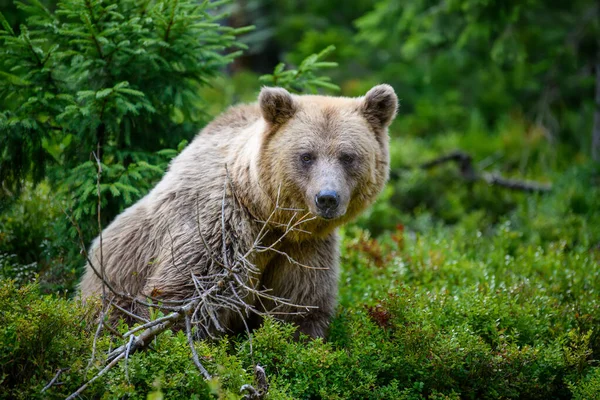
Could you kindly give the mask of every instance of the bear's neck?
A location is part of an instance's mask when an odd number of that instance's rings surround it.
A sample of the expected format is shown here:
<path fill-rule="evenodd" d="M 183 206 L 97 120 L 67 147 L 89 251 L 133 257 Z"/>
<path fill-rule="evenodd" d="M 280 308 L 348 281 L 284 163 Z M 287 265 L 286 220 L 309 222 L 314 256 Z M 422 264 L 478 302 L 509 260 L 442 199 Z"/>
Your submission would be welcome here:
<path fill-rule="evenodd" d="M 237 199 L 248 211 L 255 219 L 264 221 L 268 218 L 270 211 L 273 207 L 272 202 L 266 190 L 261 183 L 259 168 L 259 153 L 262 146 L 262 135 L 264 128 L 264 122 L 259 120 L 249 126 L 238 134 L 236 138 L 233 142 L 228 153 L 227 162 L 228 172 L 232 181 Z"/>

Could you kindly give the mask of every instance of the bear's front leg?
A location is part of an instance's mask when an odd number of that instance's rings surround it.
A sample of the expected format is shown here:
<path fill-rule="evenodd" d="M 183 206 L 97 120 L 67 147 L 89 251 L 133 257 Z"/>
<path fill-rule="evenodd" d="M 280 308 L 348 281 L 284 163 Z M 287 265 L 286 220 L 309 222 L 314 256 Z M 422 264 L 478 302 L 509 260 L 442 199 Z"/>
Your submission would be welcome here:
<path fill-rule="evenodd" d="M 339 251 L 337 234 L 333 234 L 326 238 L 287 244 L 279 250 L 285 253 L 289 258 L 280 254 L 269 263 L 263 275 L 262 286 L 267 289 L 271 289 L 271 294 L 298 306 L 307 306 L 314 307 L 307 310 L 301 307 L 282 305 L 277 306 L 274 302 L 263 302 L 268 311 L 276 307 L 277 317 L 285 321 L 295 323 L 299 327 L 298 331 L 314 338 L 325 337 L 329 323 L 334 313 L 337 302 L 337 295 L 339 271 Z"/>

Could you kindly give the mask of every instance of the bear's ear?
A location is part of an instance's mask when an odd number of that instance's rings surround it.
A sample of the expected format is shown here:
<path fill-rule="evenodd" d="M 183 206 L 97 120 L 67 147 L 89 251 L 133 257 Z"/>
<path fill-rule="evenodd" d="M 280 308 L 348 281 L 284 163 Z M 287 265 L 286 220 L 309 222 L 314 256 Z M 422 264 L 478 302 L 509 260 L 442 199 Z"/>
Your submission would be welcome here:
<path fill-rule="evenodd" d="M 362 101 L 361 109 L 363 114 L 369 123 L 376 129 L 386 128 L 392 121 L 396 115 L 398 107 L 398 99 L 392 87 L 387 84 L 382 84 L 374 87 L 368 91 Z"/>
<path fill-rule="evenodd" d="M 281 125 L 293 117 L 297 109 L 297 105 L 291 94 L 286 89 L 275 87 L 276 88 L 263 87 L 258 98 L 261 111 L 263 117 L 270 125 Z"/>

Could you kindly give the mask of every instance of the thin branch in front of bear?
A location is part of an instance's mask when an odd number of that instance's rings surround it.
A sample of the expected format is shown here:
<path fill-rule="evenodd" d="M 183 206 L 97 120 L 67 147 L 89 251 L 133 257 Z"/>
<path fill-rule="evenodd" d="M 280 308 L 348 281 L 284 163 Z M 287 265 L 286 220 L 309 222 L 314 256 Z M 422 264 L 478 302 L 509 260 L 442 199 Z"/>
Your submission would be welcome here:
<path fill-rule="evenodd" d="M 92 154 L 96 161 L 97 170 L 96 179 L 97 203 L 97 222 L 99 239 L 100 249 L 100 270 L 102 278 L 104 281 L 105 275 L 103 255 L 103 231 L 101 219 L 101 187 L 102 165 L 99 154 L 101 158 L 101 148 L 102 144 L 98 141 L 98 155 L 93 151 Z M 106 289 L 104 285 L 102 287 L 102 292 L 103 306 L 104 308 L 106 297 Z"/>
<path fill-rule="evenodd" d="M 308 217 L 312 214 L 309 211 L 296 221 L 295 222 L 297 214 L 295 211 L 293 215 L 290 219 L 287 225 L 283 234 L 274 242 L 268 247 L 264 247 L 261 251 L 265 251 L 269 250 L 273 248 L 277 245 L 286 237 L 288 233 L 292 232 L 296 227 L 302 224 L 316 219 L 316 216 Z M 255 250 L 257 247 L 255 245 Z M 282 210 L 281 208 L 278 210 Z"/>
<path fill-rule="evenodd" d="M 188 300 L 168 300 L 158 299 L 148 296 L 146 297 L 153 301 L 160 301 L 162 304 L 157 304 L 146 302 L 129 294 L 120 292 L 115 289 L 109 281 L 108 279 L 103 278 L 102 274 L 90 257 L 85 245 L 83 234 L 79 225 L 66 210 L 63 209 L 63 212 L 76 230 L 78 235 L 80 249 L 80 253 L 82 254 L 94 273 L 102 282 L 105 287 L 113 294 L 115 298 L 119 298 L 128 300 L 135 304 L 136 304 L 151 308 L 157 308 L 172 311 L 176 310 L 178 308 L 169 306 L 166 304 L 183 304 Z"/>
<path fill-rule="evenodd" d="M 226 239 L 225 218 L 225 205 L 226 201 L 227 185 L 229 179 L 228 172 L 227 175 L 228 179 L 224 183 L 223 194 L 221 206 L 221 224 L 222 246 L 222 262 L 228 270 L 230 267 L 227 257 L 227 244 Z"/>
<path fill-rule="evenodd" d="M 94 272 L 108 288 L 111 293 L 111 299 L 104 298 L 116 310 L 141 323 L 118 338 L 127 341 L 106 355 L 107 364 L 92 378 L 68 398 L 75 398 L 80 394 L 92 383 L 123 359 L 127 362 L 129 357 L 145 347 L 166 330 L 183 327 L 187 337 L 192 360 L 204 378 L 210 379 L 211 375 L 202 364 L 195 348 L 193 339 L 199 337 L 215 337 L 214 332 L 227 332 L 219 317 L 225 309 L 239 316 L 250 338 L 250 330 L 245 321 L 252 313 L 259 316 L 276 315 L 299 315 L 318 307 L 306 305 L 296 304 L 289 300 L 272 294 L 270 289 L 257 287 L 260 270 L 251 260 L 253 256 L 269 251 L 279 254 L 295 265 L 311 268 L 296 261 L 286 253 L 276 248 L 285 236 L 313 219 L 308 212 L 300 216 L 300 210 L 282 207 L 279 203 L 279 194 L 273 211 L 260 228 L 249 249 L 239 249 L 234 233 L 228 225 L 227 214 L 236 211 L 236 196 L 230 196 L 234 202 L 228 203 L 227 188 L 233 193 L 233 187 L 226 184 L 221 205 L 220 223 L 222 231 L 220 240 L 223 248 L 219 255 L 208 244 L 202 234 L 201 227 L 197 227 L 200 242 L 205 245 L 208 261 L 201 274 L 192 273 L 190 278 L 194 286 L 194 294 L 187 299 L 179 300 L 157 299 L 149 297 L 151 303 L 117 292 L 92 262 L 84 247 L 82 252 Z M 126 310 L 117 304 L 117 299 L 127 299 L 133 304 L 143 305 L 167 312 L 167 315 L 150 321 L 132 311 Z M 264 246 L 263 242 L 269 233 L 276 214 L 282 212 L 288 212 L 292 214 L 280 235 L 270 244 Z M 177 263 L 177 250 L 171 235 L 171 255 L 173 264 Z M 270 308 L 265 307 L 265 302 L 269 302 Z M 102 317 L 99 324 L 104 322 Z"/>
<path fill-rule="evenodd" d="M 287 224 L 277 224 L 281 227 L 285 227 L 284 233 L 274 242 L 268 246 L 261 246 L 256 240 L 253 247 L 251 250 L 260 253 L 268 251 L 272 251 L 283 256 L 292 264 L 309 269 L 328 269 L 326 268 L 313 267 L 298 262 L 291 257 L 286 253 L 275 248 L 285 237 L 290 232 L 294 231 L 309 232 L 307 231 L 298 229 L 297 227 L 304 223 L 314 220 L 316 216 L 308 217 L 312 214 L 309 211 L 296 221 L 297 214 L 296 209 L 286 209 L 278 206 L 279 199 L 278 198 L 275 209 L 266 222 L 265 220 L 264 226 L 269 223 L 269 219 L 278 211 L 287 210 L 294 211 L 294 214 Z"/>
<path fill-rule="evenodd" d="M 280 205 L 281 184 L 279 185 L 274 209 L 270 214 L 266 221 L 256 221 L 263 224 L 252 246 L 242 258 L 246 260 L 250 253 L 255 252 L 262 252 L 274 249 L 274 247 L 282 241 L 290 232 L 299 231 L 305 233 L 311 233 L 308 231 L 297 228 L 301 225 L 316 219 L 316 216 L 308 217 L 312 214 L 308 212 L 299 219 L 296 219 L 298 212 L 302 212 L 306 210 L 294 208 L 287 208 Z M 282 235 L 274 242 L 269 246 L 265 247 L 260 245 L 268 232 L 268 227 L 273 224 L 285 229 Z M 273 220 L 276 214 L 282 211 L 294 212 L 287 224 L 277 223 L 273 223 Z M 303 265 L 299 263 L 294 263 L 298 265 Z M 289 255 L 287 259 L 291 259 Z"/>
<path fill-rule="evenodd" d="M 326 267 L 315 267 L 303 264 L 297 261 L 291 257 L 286 253 L 274 248 L 268 247 L 262 247 L 260 246 L 256 248 L 259 251 L 272 251 L 286 258 L 287 261 L 294 265 L 300 266 L 300 267 L 308 269 L 321 270 L 326 270 L 330 268 Z"/>
<path fill-rule="evenodd" d="M 199 204 L 199 196 L 196 196 L 196 203 L 195 201 L 196 209 L 196 226 L 198 235 L 202 242 L 206 251 L 207 251 L 208 256 L 211 260 L 211 261 L 215 262 L 222 267 L 224 267 L 224 265 L 220 264 L 213 255 L 211 247 L 208 244 L 203 234 L 202 233 L 200 221 Z"/>
<path fill-rule="evenodd" d="M 124 314 L 135 320 L 142 321 L 140 322 L 146 323 L 150 322 L 149 320 L 143 317 L 129 311 L 128 311 L 122 307 L 112 301 L 110 301 L 110 305 L 118 310 Z"/>

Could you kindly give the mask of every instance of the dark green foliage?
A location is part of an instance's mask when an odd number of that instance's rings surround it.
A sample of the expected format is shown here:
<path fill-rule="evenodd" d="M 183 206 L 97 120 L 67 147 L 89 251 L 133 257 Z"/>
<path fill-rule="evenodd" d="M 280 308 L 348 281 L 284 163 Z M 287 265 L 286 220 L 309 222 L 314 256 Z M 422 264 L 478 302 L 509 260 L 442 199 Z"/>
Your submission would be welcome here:
<path fill-rule="evenodd" d="M 2 54 L 0 88 L 3 110 L 0 114 L 0 128 L 2 132 L 0 178 L 4 183 L 4 190 L 19 190 L 21 179 L 30 176 L 37 183 L 47 172 L 54 182 L 60 182 L 72 196 L 71 201 L 80 214 L 95 215 L 87 210 L 91 205 L 82 195 L 87 189 L 73 191 L 71 187 L 90 183 L 89 174 L 81 173 L 81 163 L 89 160 L 94 166 L 96 156 L 104 165 L 104 183 L 112 186 L 111 195 L 103 198 L 107 222 L 131 200 L 131 195 L 137 198 L 143 193 L 138 184 L 160 176 L 151 166 L 161 164 L 160 156 L 153 153 L 164 148 L 175 148 L 181 140 L 190 138 L 205 121 L 198 89 L 239 53 L 223 54 L 223 50 L 242 46 L 234 38 L 245 30 L 222 26 L 217 22 L 223 17 L 215 12 L 216 3 L 187 1 L 172 2 L 164 1 L 150 2 L 122 1 L 112 4 L 96 1 L 62 1 L 53 12 L 38 2 L 18 5 L 29 17 L 16 33 L 5 20 L 0 35 Z M 156 132 L 170 132 L 164 136 Z"/>
<path fill-rule="evenodd" d="M 255 25 L 257 29 L 241 40 L 250 47 L 241 61 L 261 73 L 269 72 L 282 60 L 298 65 L 307 57 L 331 45 L 336 47 L 336 57 L 350 60 L 354 57 L 361 56 L 360 50 L 351 39 L 355 32 L 352 22 L 373 7 L 373 1 L 367 0 L 297 1 L 293 0 L 250 0 L 236 2 L 236 8 L 233 14 L 235 22 Z M 337 70 L 330 73 L 337 75 Z"/>
<path fill-rule="evenodd" d="M 3 389 L 0 393 L 0 398 L 13 399 L 41 398 L 40 391 L 53 376 L 58 369 L 69 367 L 74 370 L 84 368 L 88 353 L 93 335 L 90 331 L 90 307 L 85 308 L 77 303 L 50 296 L 41 296 L 35 285 L 27 285 L 19 288 L 12 281 L 1 281 L 0 286 L 0 358 L 0 382 Z M 83 384 L 80 377 L 66 373 L 61 380 L 68 386 Z"/>
<path fill-rule="evenodd" d="M 595 83 L 593 68 L 600 50 L 597 38 L 600 34 L 597 4 L 585 0 L 566 3 L 549 3 L 542 1 L 521 2 L 460 0 L 446 2 L 425 0 L 408 3 L 391 0 L 377 1 L 374 9 L 357 20 L 358 40 L 373 50 L 367 61 L 371 66 L 382 65 L 381 76 L 394 83 L 404 99 L 405 112 L 413 114 L 402 123 L 406 129 L 427 134 L 458 128 L 466 129 L 475 117 L 493 125 L 508 112 L 525 112 L 528 120 L 544 129 L 546 135 L 570 144 L 577 150 L 587 152 L 589 148 Z"/>
<path fill-rule="evenodd" d="M 336 91 L 340 88 L 331 82 L 328 77 L 317 76 L 315 72 L 320 72 L 324 68 L 332 68 L 337 67 L 337 63 L 321 61 L 335 49 L 333 46 L 329 46 L 317 54 L 313 54 L 304 59 L 299 65 L 297 70 L 293 69 L 284 70 L 285 64 L 281 63 L 276 66 L 273 74 L 265 75 L 260 78 L 261 83 L 271 86 L 276 86 L 283 87 L 296 93 L 303 92 L 310 92 L 317 93 L 317 88 L 323 88 Z"/>
<path fill-rule="evenodd" d="M 78 277 L 79 267 L 82 263 L 77 244 L 69 235 L 65 235 L 65 227 L 68 220 L 66 216 L 66 210 L 48 184 L 44 182 L 33 188 L 30 183 L 25 187 L 17 201 L 13 202 L 6 211 L 0 214 L 0 279 L 13 279 L 19 284 L 30 282 L 38 275 L 41 290 L 45 292 L 71 291 L 75 285 Z"/>
<path fill-rule="evenodd" d="M 595 400 L 600 398 L 600 368 L 596 367 L 594 368 L 590 368 L 589 372 L 585 378 L 580 382 L 578 386 L 573 385 L 573 400 L 585 400 L 590 399 Z"/>
<path fill-rule="evenodd" d="M 99 371 L 111 341 L 107 334 L 102 333 L 96 342 L 97 350 L 94 361 L 90 364 L 95 330 L 94 313 L 90 306 L 83 307 L 80 303 L 50 296 L 41 296 L 36 284 L 19 287 L 10 281 L 1 281 L 0 286 L 0 381 L 3 389 L 0 393 L 1 399 L 65 398 Z M 91 385 L 84 395 L 91 397 L 146 399 L 148 394 L 163 394 L 167 398 L 197 399 L 212 398 L 210 394 L 231 396 L 237 393 L 242 384 L 251 382 L 251 377 L 236 358 L 227 354 L 227 343 L 198 344 L 198 353 L 210 360 L 207 365 L 212 373 L 220 376 L 212 382 L 205 382 L 190 359 L 187 339 L 182 332 L 175 334 L 168 332 L 153 343 L 153 351 L 134 355 L 129 360 L 110 372 L 101 380 Z M 60 368 L 68 369 L 60 375 L 61 385 L 53 386 L 41 394 L 42 390 Z"/>
<path fill-rule="evenodd" d="M 269 320 L 248 339 L 244 336 L 213 342 L 198 342 L 196 347 L 207 369 L 219 379 L 205 383 L 191 362 L 186 339 L 182 333 L 165 333 L 153 345 L 153 350 L 135 354 L 126 365 L 122 363 L 89 389 L 88 396 L 107 391 L 109 398 L 127 397 L 144 399 L 148 394 L 177 398 L 236 396 L 241 385 L 252 382 L 251 368 L 257 363 L 264 367 L 271 383 L 270 399 L 308 398 L 489 399 L 511 398 L 544 399 L 595 398 L 598 385 L 596 361 L 600 352 L 600 337 L 596 329 L 600 321 L 600 272 L 599 231 L 586 227 L 575 237 L 571 228 L 599 219 L 598 192 L 579 183 L 594 176 L 593 168 L 577 168 L 556 183 L 556 192 L 546 197 L 521 199 L 502 222 L 488 227 L 486 232 L 477 231 L 471 216 L 452 226 L 421 224 L 418 234 L 402 226 L 375 239 L 355 226 L 344 231 L 340 304 L 328 341 L 293 341 L 293 327 Z M 48 311 L 50 321 L 65 310 L 72 310 L 69 317 L 81 322 L 58 324 L 47 347 L 64 351 L 58 360 L 48 352 L 47 363 L 36 367 L 29 383 L 17 382 L 17 393 L 32 393 L 48 381 L 56 368 L 68 366 L 71 359 L 75 367 L 65 375 L 68 385 L 51 389 L 50 394 L 67 393 L 97 372 L 110 341 L 103 333 L 98 342 L 98 361 L 86 374 L 84 370 L 94 328 L 85 328 L 84 309 L 69 301 L 40 296 L 32 287 L 17 289 L 14 284 L 5 284 L 6 298 L 1 307 L 8 319 L 2 326 L 11 326 L 12 321 L 35 321 Z M 22 348 L 30 348 L 29 322 L 19 322 Z M 540 235 L 535 220 L 551 223 L 553 235 Z M 564 201 L 579 203 L 578 209 L 556 213 Z M 73 348 L 62 343 L 75 335 L 82 342 Z M 21 353 L 14 363 L 27 365 L 27 354 Z M 4 309 L 19 310 L 8 314 Z M 24 304 L 14 297 L 22 296 Z"/>
<path fill-rule="evenodd" d="M 247 373 L 237 359 L 227 354 L 227 343 L 215 344 L 208 344 L 200 343 L 197 350 L 200 356 L 206 357 L 209 361 L 205 363 L 212 374 L 218 374 L 219 378 L 206 382 L 190 359 L 190 352 L 187 340 L 183 332 L 174 333 L 168 332 L 153 344 L 154 351 L 133 356 L 127 364 L 127 373 L 124 364 L 110 372 L 105 379 L 109 384 L 104 395 L 113 398 L 126 398 L 145 400 L 150 393 L 161 394 L 166 398 L 197 399 L 213 398 L 212 394 L 216 395 L 228 392 L 230 396 L 238 391 L 242 385 L 251 381 L 251 375 Z M 102 390 L 99 384 L 97 390 Z"/>
<path fill-rule="evenodd" d="M 91 0 L 61 2 L 50 7 L 37 1 L 16 4 L 28 20 L 16 30 L 0 15 L 0 182 L 0 211 L 17 216 L 21 205 L 10 206 L 18 197 L 25 181 L 37 184 L 45 178 L 53 195 L 31 206 L 38 207 L 40 224 L 29 232 L 26 224 L 18 227 L 8 221 L 0 242 L 0 254 L 14 264 L 26 265 L 33 272 L 51 270 L 53 277 L 44 276 L 44 280 L 58 281 L 58 289 L 73 287 L 74 270 L 82 263 L 79 253 L 82 240 L 84 246 L 123 209 L 144 195 L 161 176 L 167 164 L 208 119 L 202 108 L 203 100 L 199 89 L 240 53 L 231 51 L 243 47 L 235 37 L 248 29 L 235 29 L 219 24 L 224 16 L 215 2 L 177 1 L 121 1 L 115 3 Z M 44 239 L 51 236 L 57 239 L 43 245 Z M 45 201 L 53 212 L 45 215 Z M 52 265 L 37 265 L 43 258 Z"/>
<path fill-rule="evenodd" d="M 388 82 L 394 86 L 401 100 L 401 119 L 396 125 L 403 134 L 430 136 L 453 130 L 463 131 L 481 125 L 487 131 L 501 124 L 508 115 L 522 115 L 528 124 L 541 129 L 551 141 L 570 145 L 570 151 L 589 154 L 595 89 L 594 66 L 600 52 L 600 21 L 597 3 L 585 0 L 549 4 L 543 1 L 492 1 L 464 0 L 442 1 L 421 0 L 406 2 L 393 0 L 330 2 L 303 2 L 255 0 L 241 3 L 246 16 L 261 10 L 255 18 L 257 28 L 252 45 L 260 50 L 265 42 L 267 50 L 273 41 L 285 60 L 297 61 L 329 44 L 335 44 L 337 60 L 343 67 L 332 71 L 332 75 L 347 94 L 359 95 L 373 83 Z"/>
<path fill-rule="evenodd" d="M 236 70 L 232 76 L 216 76 L 235 56 L 240 31 L 220 25 L 222 7 L 212 2 L 129 1 L 112 2 L 69 0 L 60 4 L 32 1 L 8 12 L 0 36 L 0 398 L 64 398 L 99 372 L 114 341 L 105 329 L 99 334 L 94 361 L 88 367 L 96 325 L 90 310 L 75 301 L 39 293 L 73 290 L 82 261 L 74 219 L 83 233 L 85 245 L 97 232 L 98 201 L 102 226 L 152 187 L 168 163 L 209 119 L 234 102 L 255 100 L 261 84 L 281 85 L 295 92 L 314 92 L 336 86 L 317 71 L 337 65 L 323 60 L 334 43 L 340 68 L 330 70 L 344 95 L 362 95 L 374 83 L 391 82 L 401 98 L 400 116 L 391 129 L 392 180 L 377 203 L 355 224 L 343 229 L 342 270 L 338 310 L 327 340 L 293 342 L 293 327 L 268 319 L 253 334 L 195 343 L 200 359 L 215 379 L 206 383 L 191 362 L 187 339 L 181 332 L 165 332 L 152 343 L 152 348 L 133 355 L 86 389 L 85 398 L 240 398 L 240 386 L 253 383 L 252 368 L 258 363 L 265 368 L 270 384 L 269 399 L 600 399 L 600 169 L 587 158 L 592 106 L 591 62 L 598 49 L 598 6 L 583 0 L 567 5 L 540 2 L 418 1 L 282 2 L 262 1 L 235 2 L 229 22 L 237 26 L 257 22 L 257 32 L 241 40 L 250 44 L 258 70 L 276 71 L 259 79 L 254 72 Z M 423 170 L 417 165 L 459 148 L 471 154 L 477 169 L 513 178 L 553 182 L 550 194 L 527 194 L 465 181 L 454 164 Z M 68 367 L 59 385 L 39 393 L 59 369 Z"/>

